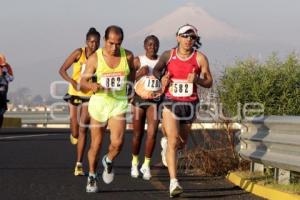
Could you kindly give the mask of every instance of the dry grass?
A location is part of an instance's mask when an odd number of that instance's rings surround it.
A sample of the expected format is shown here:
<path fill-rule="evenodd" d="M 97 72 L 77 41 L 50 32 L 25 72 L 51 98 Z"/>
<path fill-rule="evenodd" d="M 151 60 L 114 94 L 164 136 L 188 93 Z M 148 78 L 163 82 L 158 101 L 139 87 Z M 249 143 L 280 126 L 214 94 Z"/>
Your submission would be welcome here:
<path fill-rule="evenodd" d="M 283 184 L 279 184 L 273 179 L 273 175 L 271 174 L 259 172 L 240 171 L 236 171 L 237 174 L 244 179 L 246 179 L 256 183 L 267 187 L 285 192 L 292 193 L 290 194 L 295 194 L 299 195 L 300 193 L 300 183 Z"/>
<path fill-rule="evenodd" d="M 242 169 L 246 169 L 250 166 L 248 161 L 240 160 L 234 149 L 234 134 L 237 130 L 232 130 L 229 128 L 227 129 L 210 131 L 212 130 L 199 130 L 195 133 L 191 135 L 195 147 L 189 150 L 186 150 L 183 155 L 179 160 L 178 165 L 180 170 L 181 170 L 185 173 L 201 175 L 210 176 L 218 176 L 227 174 L 231 170 Z"/>

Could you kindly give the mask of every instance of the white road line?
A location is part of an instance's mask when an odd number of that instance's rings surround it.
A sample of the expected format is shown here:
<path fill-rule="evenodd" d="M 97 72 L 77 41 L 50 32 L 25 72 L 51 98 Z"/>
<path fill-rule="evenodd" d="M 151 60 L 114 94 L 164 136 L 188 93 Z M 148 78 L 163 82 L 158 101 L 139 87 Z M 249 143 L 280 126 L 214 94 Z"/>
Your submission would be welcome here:
<path fill-rule="evenodd" d="M 62 134 L 37 134 L 33 135 L 26 135 L 18 136 L 14 136 L 0 137 L 0 140 L 12 139 L 25 138 L 40 137 L 49 136 L 60 135 Z"/>

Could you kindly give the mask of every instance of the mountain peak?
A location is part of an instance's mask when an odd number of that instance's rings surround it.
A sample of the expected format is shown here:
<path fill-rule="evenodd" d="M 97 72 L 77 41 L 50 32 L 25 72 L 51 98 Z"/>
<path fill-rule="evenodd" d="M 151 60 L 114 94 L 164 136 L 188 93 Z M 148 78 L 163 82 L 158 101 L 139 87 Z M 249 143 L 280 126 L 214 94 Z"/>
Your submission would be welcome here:
<path fill-rule="evenodd" d="M 213 17 L 201 7 L 197 6 L 193 3 L 187 3 L 152 24 L 133 34 L 130 38 L 139 37 L 144 37 L 151 34 L 157 35 L 161 39 L 166 39 L 175 36 L 178 27 L 187 23 L 193 25 L 198 29 L 200 36 L 206 39 L 212 39 L 235 38 L 247 38 L 248 36 L 224 22 L 221 21 Z"/>

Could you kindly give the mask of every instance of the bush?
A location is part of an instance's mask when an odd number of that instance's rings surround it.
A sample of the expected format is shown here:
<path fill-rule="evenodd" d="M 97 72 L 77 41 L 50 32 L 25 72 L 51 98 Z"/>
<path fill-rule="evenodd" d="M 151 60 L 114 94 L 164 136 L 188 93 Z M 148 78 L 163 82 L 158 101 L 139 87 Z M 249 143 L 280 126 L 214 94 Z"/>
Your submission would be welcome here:
<path fill-rule="evenodd" d="M 219 96 L 224 110 L 222 111 L 228 116 L 234 116 L 238 114 L 238 112 L 242 113 L 241 108 L 247 103 L 261 103 L 264 107 L 264 115 L 300 115 L 300 62 L 296 55 L 293 53 L 287 57 L 285 61 L 281 62 L 275 54 L 269 57 L 265 63 L 261 64 L 256 60 L 251 58 L 243 61 L 237 61 L 235 66 L 227 67 L 217 87 Z M 242 104 L 240 108 L 238 107 L 239 103 Z"/>
<path fill-rule="evenodd" d="M 247 161 L 240 159 L 236 152 L 234 148 L 236 144 L 235 137 L 237 130 L 231 129 L 231 124 L 227 124 L 226 128 L 217 129 L 213 130 L 201 129 L 195 130 L 190 134 L 190 138 L 195 147 L 190 149 L 186 149 L 183 153 L 178 159 L 178 168 L 185 173 L 193 175 L 218 176 L 226 175 L 228 171 L 233 170 L 240 169 L 242 170 L 249 169 L 250 163 Z"/>

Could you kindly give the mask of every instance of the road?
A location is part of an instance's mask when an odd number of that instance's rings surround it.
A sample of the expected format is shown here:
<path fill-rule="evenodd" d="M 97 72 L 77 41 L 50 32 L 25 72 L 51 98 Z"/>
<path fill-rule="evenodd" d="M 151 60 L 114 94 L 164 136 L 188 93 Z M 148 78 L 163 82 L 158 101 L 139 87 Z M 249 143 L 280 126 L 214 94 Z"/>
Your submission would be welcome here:
<path fill-rule="evenodd" d="M 0 135 L 0 200 L 32 200 L 36 199 L 47 200 L 61 199 L 66 200 L 88 200 L 93 199 L 102 200 L 106 199 L 110 200 L 121 199 L 139 200 L 144 199 L 169 199 L 168 190 L 169 181 L 167 169 L 162 166 L 160 159 L 160 152 L 159 141 L 157 144 L 152 162 L 152 171 L 153 177 L 150 181 L 146 181 L 141 178 L 136 179 L 130 178 L 130 167 L 131 159 L 130 146 L 131 134 L 128 130 L 125 137 L 125 143 L 122 151 L 114 163 L 116 175 L 114 182 L 108 185 L 100 179 L 100 192 L 95 194 L 86 194 L 85 189 L 87 177 L 73 177 L 73 172 L 75 157 L 75 147 L 70 144 L 68 139 L 69 135 L 67 130 L 54 132 L 44 129 L 38 131 L 27 129 L 26 134 L 22 134 L 23 130 L 12 131 L 8 134 L 2 132 Z M 181 197 L 176 199 L 243 199 L 252 200 L 260 198 L 244 191 L 229 182 L 223 177 L 213 177 L 193 176 L 187 175 L 182 172 L 179 175 L 180 182 L 184 189 L 184 192 Z M 108 134 L 106 134 L 102 149 L 106 151 L 108 146 Z M 86 158 L 83 165 L 87 171 Z M 102 166 L 100 166 L 98 171 L 102 171 Z M 160 139 L 160 132 L 157 138 Z"/>

